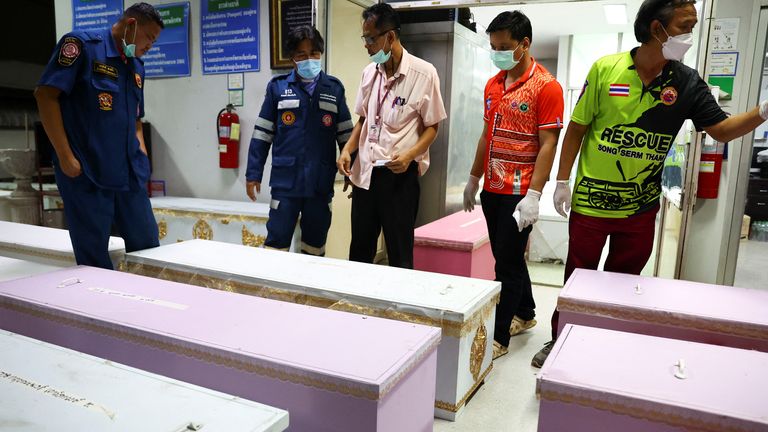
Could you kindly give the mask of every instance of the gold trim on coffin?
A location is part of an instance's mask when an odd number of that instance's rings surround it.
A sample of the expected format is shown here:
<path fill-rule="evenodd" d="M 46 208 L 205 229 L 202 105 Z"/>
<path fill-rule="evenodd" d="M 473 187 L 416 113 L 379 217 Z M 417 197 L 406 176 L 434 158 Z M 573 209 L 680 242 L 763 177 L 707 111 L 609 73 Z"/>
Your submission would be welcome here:
<path fill-rule="evenodd" d="M 228 222 L 253 222 L 266 223 L 268 219 L 267 217 L 241 215 L 210 212 L 206 212 L 186 210 L 178 210 L 159 208 L 153 208 L 152 210 L 157 218 L 158 215 L 176 217 L 183 217 L 206 220 L 219 219 L 225 224 L 224 219 Z"/>
<path fill-rule="evenodd" d="M 259 235 L 256 235 L 247 229 L 245 225 L 243 225 L 242 230 L 242 244 L 246 246 L 257 247 L 261 247 L 264 243 L 267 237 Z"/>
<path fill-rule="evenodd" d="M 645 322 L 672 327 L 717 333 L 763 340 L 768 339 L 768 328 L 757 329 L 747 323 L 720 321 L 709 321 L 703 320 L 699 317 L 694 317 L 671 312 L 662 312 L 628 307 L 620 308 L 613 306 L 603 306 L 581 301 L 568 300 L 564 301 L 561 297 L 558 301 L 557 309 L 561 312 L 568 312 L 630 321 Z"/>
<path fill-rule="evenodd" d="M 743 432 L 747 429 L 740 427 L 730 427 L 706 421 L 694 416 L 685 416 L 632 405 L 599 400 L 585 396 L 578 396 L 553 390 L 546 390 L 541 392 L 542 400 L 572 404 L 609 412 L 613 414 L 629 416 L 637 419 L 666 424 L 674 427 L 678 427 L 699 432 Z"/>
<path fill-rule="evenodd" d="M 165 341 L 89 322 L 83 322 L 76 319 L 16 304 L 0 302 L 0 308 L 32 316 L 41 319 L 110 337 L 184 356 L 190 358 L 271 378 L 369 400 L 379 400 L 383 398 L 407 375 L 437 348 L 440 338 L 436 340 L 422 351 L 407 368 L 403 369 L 387 386 L 379 391 L 371 391 L 340 384 L 328 382 L 323 380 L 255 364 L 236 359 Z"/>
<path fill-rule="evenodd" d="M 204 219 L 199 219 L 193 227 L 193 239 L 213 240 L 213 233 L 212 229 L 208 223 Z"/>
<path fill-rule="evenodd" d="M 491 362 L 484 372 L 479 377 L 475 382 L 471 388 L 465 394 L 460 401 L 455 404 L 450 403 L 438 400 L 435 403 L 435 407 L 442 410 L 457 413 L 459 409 L 465 405 L 467 400 L 476 390 L 480 385 L 486 378 L 491 371 L 493 367 L 493 362 Z"/>
<path fill-rule="evenodd" d="M 485 355 L 487 344 L 487 330 L 483 321 L 478 329 L 473 339 L 470 354 L 470 371 L 475 382 L 477 382 Z"/>
<path fill-rule="evenodd" d="M 74 255 L 61 254 L 61 255 L 49 252 L 45 252 L 27 249 L 24 248 L 6 245 L 0 246 L 0 250 L 4 250 L 19 253 L 25 255 L 37 256 L 44 258 L 54 259 L 58 261 L 63 261 L 68 263 L 71 265 L 76 265 Z"/>
<path fill-rule="evenodd" d="M 391 319 L 436 327 L 440 327 L 443 331 L 443 336 L 461 338 L 478 328 L 490 317 L 499 301 L 500 294 L 495 295 L 490 301 L 463 323 L 437 319 L 421 315 L 387 309 L 381 309 L 363 305 L 353 304 L 343 300 L 337 301 L 321 297 L 286 290 L 208 276 L 160 267 L 148 264 L 139 264 L 126 261 L 125 271 L 135 274 L 177 282 L 243 294 L 306 305 L 327 308 L 364 315 Z"/>
<path fill-rule="evenodd" d="M 167 235 L 167 231 L 168 227 L 167 223 L 168 222 L 163 219 L 157 222 L 159 239 L 161 240 L 165 238 Z"/>

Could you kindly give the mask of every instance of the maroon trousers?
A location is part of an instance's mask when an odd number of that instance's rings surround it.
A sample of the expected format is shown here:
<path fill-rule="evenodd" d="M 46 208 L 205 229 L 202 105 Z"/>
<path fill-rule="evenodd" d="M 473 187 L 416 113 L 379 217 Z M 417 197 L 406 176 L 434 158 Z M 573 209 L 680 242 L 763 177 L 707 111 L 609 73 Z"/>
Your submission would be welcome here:
<path fill-rule="evenodd" d="M 569 246 L 564 278 L 564 284 L 576 268 L 597 270 L 605 243 L 610 236 L 609 252 L 604 267 L 605 271 L 629 274 L 639 274 L 645 266 L 652 252 L 655 233 L 655 220 L 660 206 L 654 208 L 636 215 L 620 219 L 585 216 L 572 211 L 569 218 Z M 556 339 L 558 326 L 559 312 L 555 310 L 551 319 L 552 329 L 552 340 Z"/>

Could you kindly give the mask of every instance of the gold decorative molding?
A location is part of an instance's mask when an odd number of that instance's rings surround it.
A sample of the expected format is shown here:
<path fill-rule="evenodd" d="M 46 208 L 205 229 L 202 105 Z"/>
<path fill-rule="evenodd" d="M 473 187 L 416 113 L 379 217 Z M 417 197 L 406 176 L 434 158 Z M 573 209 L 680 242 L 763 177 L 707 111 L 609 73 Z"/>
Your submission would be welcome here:
<path fill-rule="evenodd" d="M 470 371 L 474 381 L 477 381 L 482 367 L 483 359 L 484 361 L 487 345 L 487 330 L 484 323 L 481 323 L 473 339 L 470 352 Z"/>
<path fill-rule="evenodd" d="M 651 324 L 693 330 L 730 335 L 761 340 L 768 340 L 768 327 L 756 328 L 756 326 L 749 323 L 710 319 L 706 321 L 700 317 L 671 312 L 637 308 L 629 306 L 620 307 L 602 305 L 579 300 L 565 299 L 561 297 L 558 301 L 557 309 L 561 312 L 566 312 L 611 318 L 626 321 L 646 322 Z"/>
<path fill-rule="evenodd" d="M 593 397 L 579 395 L 549 389 L 540 391 L 542 400 L 572 404 L 609 412 L 613 414 L 628 416 L 638 419 L 669 425 L 678 428 L 700 432 L 745 432 L 746 428 L 729 426 L 701 419 L 695 412 L 688 416 L 672 413 L 667 410 L 654 409 L 630 403 L 611 402 Z M 573 391 L 580 391 L 578 388 Z"/>
<path fill-rule="evenodd" d="M 160 240 L 164 239 L 167 235 L 168 226 L 167 222 L 163 219 L 161 219 L 161 220 L 157 222 L 159 238 Z"/>
<path fill-rule="evenodd" d="M 230 221 L 230 219 L 228 218 L 222 218 L 221 220 L 220 218 L 220 223 L 224 225 L 229 225 Z"/>
<path fill-rule="evenodd" d="M 160 208 L 153 208 L 152 210 L 156 217 L 159 215 L 165 216 L 200 219 L 206 220 L 225 219 L 231 222 L 251 222 L 266 223 L 268 219 L 267 217 L 243 215 L 218 213 L 214 212 L 206 212 L 186 210 L 179 210 Z"/>
<path fill-rule="evenodd" d="M 212 229 L 208 223 L 204 219 L 199 219 L 195 224 L 193 228 L 193 239 L 213 240 L 213 233 Z"/>
<path fill-rule="evenodd" d="M 0 250 L 2 250 L 25 255 L 36 256 L 43 258 L 51 259 L 64 262 L 72 266 L 76 265 L 75 261 L 74 254 L 71 255 L 62 253 L 58 254 L 50 252 L 46 252 L 37 250 L 33 250 L 11 245 L 5 244 L 0 246 Z"/>
<path fill-rule="evenodd" d="M 484 381 L 493 368 L 493 362 L 491 362 L 484 372 L 479 377 L 475 382 L 471 388 L 467 391 L 460 401 L 459 400 L 456 404 L 452 404 L 444 401 L 437 400 L 435 403 L 435 407 L 439 409 L 455 413 L 459 411 L 459 409 L 465 405 L 467 400 L 477 389 Z"/>
<path fill-rule="evenodd" d="M 246 246 L 259 247 L 263 245 L 266 239 L 266 236 L 256 235 L 247 229 L 245 225 L 243 225 L 242 230 L 242 244 Z"/>
<path fill-rule="evenodd" d="M 127 272 L 172 281 L 272 299 L 365 315 L 397 320 L 441 328 L 443 336 L 461 338 L 473 332 L 490 317 L 499 301 L 500 294 L 496 295 L 464 322 L 460 322 L 436 319 L 431 317 L 417 314 L 373 307 L 335 300 L 304 293 L 238 281 L 224 279 L 217 277 L 201 275 L 184 271 L 158 267 L 150 264 L 142 264 L 127 262 Z"/>

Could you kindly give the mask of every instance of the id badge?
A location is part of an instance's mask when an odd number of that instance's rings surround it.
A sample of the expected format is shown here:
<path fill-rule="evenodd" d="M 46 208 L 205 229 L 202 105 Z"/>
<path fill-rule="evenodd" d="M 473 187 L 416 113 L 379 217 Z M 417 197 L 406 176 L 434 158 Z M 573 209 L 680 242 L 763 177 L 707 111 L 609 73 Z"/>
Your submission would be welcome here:
<path fill-rule="evenodd" d="M 374 122 L 369 125 L 368 137 L 368 141 L 374 143 L 378 143 L 381 130 L 381 126 L 379 122 Z"/>

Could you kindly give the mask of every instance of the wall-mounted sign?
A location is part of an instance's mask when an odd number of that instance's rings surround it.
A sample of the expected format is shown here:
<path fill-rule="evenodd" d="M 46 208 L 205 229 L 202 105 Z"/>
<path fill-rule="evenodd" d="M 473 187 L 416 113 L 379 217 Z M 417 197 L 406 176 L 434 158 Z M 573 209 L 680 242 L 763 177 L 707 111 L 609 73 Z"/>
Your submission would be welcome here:
<path fill-rule="evenodd" d="M 155 6 L 164 24 L 164 28 L 150 50 L 142 57 L 147 77 L 161 77 L 190 76 L 189 41 L 189 24 L 190 2 L 176 3 Z"/>
<path fill-rule="evenodd" d="M 72 0 L 73 23 L 72 30 L 103 30 L 111 27 L 113 23 L 117 21 L 123 12 L 123 0 Z"/>
<path fill-rule="evenodd" d="M 270 0 L 270 64 L 272 69 L 292 68 L 293 64 L 287 52 L 286 39 L 288 34 L 294 29 L 301 26 L 312 25 L 312 19 L 313 13 L 311 0 Z"/>
<path fill-rule="evenodd" d="M 259 47 L 259 0 L 201 0 L 201 45 L 203 74 L 220 74 L 224 73 L 258 71 L 260 58 Z"/>

